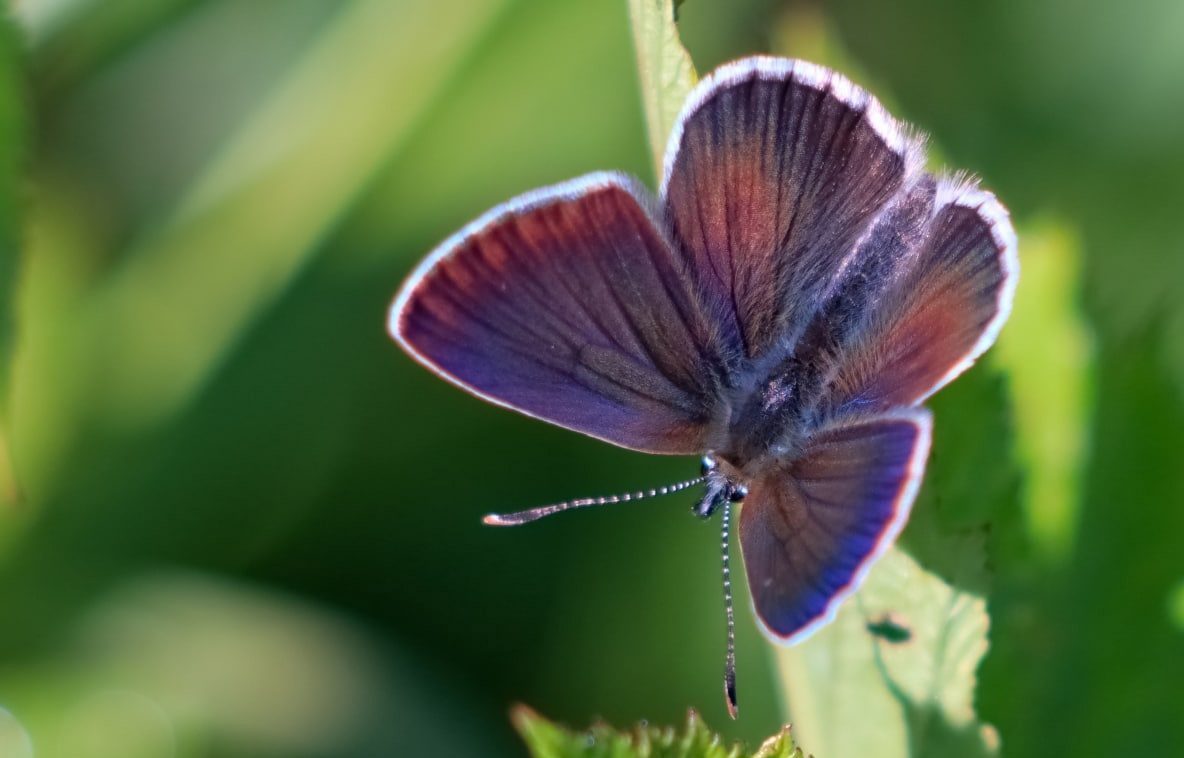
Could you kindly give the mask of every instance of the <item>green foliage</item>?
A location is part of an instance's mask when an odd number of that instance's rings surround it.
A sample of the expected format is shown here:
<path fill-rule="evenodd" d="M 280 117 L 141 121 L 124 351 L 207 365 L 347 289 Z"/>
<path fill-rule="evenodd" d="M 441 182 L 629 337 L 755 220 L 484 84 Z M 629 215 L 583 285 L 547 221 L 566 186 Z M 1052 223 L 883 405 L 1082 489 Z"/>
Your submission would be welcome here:
<path fill-rule="evenodd" d="M 1092 337 L 1084 320 L 1078 293 L 1082 277 L 1080 244 L 1063 225 L 1048 223 L 1021 230 L 1024 255 L 1023 287 L 1019 288 L 1008 327 L 1001 336 L 994 357 L 1005 370 L 1014 396 L 1017 450 L 1025 465 L 1024 514 L 1034 547 L 1050 566 L 1064 560 L 1073 548 L 1089 435 L 1089 412 L 1093 388 Z"/>
<path fill-rule="evenodd" d="M 0 377 L 0 394 L 7 395 L 7 382 L 13 351 L 15 302 L 21 234 L 20 218 L 25 199 L 23 173 L 25 167 L 26 125 L 23 57 L 19 32 L 5 9 L 0 14 Z"/>
<path fill-rule="evenodd" d="M 300 60 L 244 118 L 190 184 L 159 228 L 126 251 L 130 262 L 96 294 L 86 326 L 88 338 L 110 362 L 111 411 L 123 422 L 153 422 L 190 399 L 238 338 L 313 257 L 322 238 L 382 166 L 396 154 L 462 55 L 498 11 L 502 0 L 422 0 L 396 5 L 380 0 L 366 0 L 346 7 L 316 33 Z M 217 296 L 221 305 L 216 319 L 203 311 L 200 304 Z M 405 73 L 414 63 L 423 73 L 409 80 Z M 315 170 L 320 178 L 315 184 L 299 180 Z M 342 77 L 355 85 L 340 87 Z"/>
<path fill-rule="evenodd" d="M 31 742 L 27 733 L 21 725 L 6 709 L 0 707 L 0 754 L 9 758 L 32 758 L 34 754 Z"/>
<path fill-rule="evenodd" d="M 0 757 L 32 756 L 18 751 L 33 734 L 44 758 L 193 758 L 210 754 L 211 739 L 222 745 L 218 756 L 304 756 L 352 755 L 365 756 L 401 755 L 411 730 L 431 732 L 434 754 L 478 753 L 481 746 L 434 715 L 446 709 L 431 688 L 404 693 L 376 672 L 390 670 L 400 677 L 414 676 L 414 665 L 383 650 L 358 626 L 313 605 L 198 574 L 161 572 L 122 583 L 89 607 L 66 642 L 68 665 L 33 660 L 5 667 L 6 704 L 13 713 L 0 709 Z"/>
<path fill-rule="evenodd" d="M 10 379 L 16 336 L 15 318 L 20 252 L 22 244 L 21 212 L 24 202 L 23 168 L 25 163 L 26 127 L 23 55 L 18 31 L 6 8 L 0 11 L 0 507 L 13 502 L 17 496 L 15 476 L 12 467 L 10 445 Z"/>
<path fill-rule="evenodd" d="M 676 4 L 668 0 L 628 0 L 628 4 L 640 78 L 640 87 L 651 151 L 654 158 L 655 176 L 659 178 L 663 175 L 663 159 L 668 137 L 687 95 L 697 80 L 697 75 L 689 54 L 681 43 L 676 24 Z"/>
<path fill-rule="evenodd" d="M 1014 550 L 1012 530 L 1005 527 L 1020 518 L 1019 499 L 1020 469 L 1014 454 L 1014 432 L 1006 377 L 996 370 L 991 357 L 963 375 L 927 402 L 936 415 L 933 446 L 922 487 L 899 545 L 928 569 L 956 588 L 984 597 L 992 590 L 992 562 L 1012 558 L 999 553 Z"/>
<path fill-rule="evenodd" d="M 1130 15 L 1115 16 L 1103 0 L 1075 3 L 1041 2 L 1029 5 L 1030 16 L 993 4 L 962 5 L 910 0 L 888 6 L 869 0 L 841 0 L 829 6 L 836 29 L 859 60 L 940 143 L 953 164 L 974 168 L 1010 207 L 1020 226 L 1021 281 L 1015 317 L 1003 331 L 995 361 L 1008 370 L 1015 394 L 1017 451 L 1026 465 L 1023 518 L 995 521 L 991 541 L 1027 539 L 1030 550 L 1002 552 L 992 564 L 992 650 L 980 672 L 979 711 L 998 728 L 1008 755 L 1163 755 L 1184 742 L 1184 723 L 1176 716 L 1184 670 L 1184 641 L 1166 609 L 1182 574 L 1177 547 L 1184 520 L 1184 472 L 1174 460 L 1184 445 L 1181 318 L 1184 295 L 1184 237 L 1180 235 L 1179 198 L 1184 197 L 1184 144 L 1169 124 L 1179 124 L 1184 110 L 1184 49 L 1167 40 L 1180 23 L 1182 6 L 1169 0 L 1146 0 Z"/>
<path fill-rule="evenodd" d="M 518 706 L 511 715 L 533 758 L 804 758 L 801 749 L 796 747 L 788 726 L 769 738 L 754 752 L 746 752 L 738 745 L 727 746 L 721 737 L 711 732 L 694 710 L 688 711 L 682 732 L 642 723 L 627 733 L 600 722 L 583 732 L 573 732 L 551 722 L 523 706 Z"/>

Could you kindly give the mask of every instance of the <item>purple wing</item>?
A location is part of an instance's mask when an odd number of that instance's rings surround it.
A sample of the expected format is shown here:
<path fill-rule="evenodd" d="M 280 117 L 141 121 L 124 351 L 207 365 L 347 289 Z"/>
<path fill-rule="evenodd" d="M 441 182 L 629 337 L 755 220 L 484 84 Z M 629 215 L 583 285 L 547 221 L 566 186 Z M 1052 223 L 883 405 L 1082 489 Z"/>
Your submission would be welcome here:
<path fill-rule="evenodd" d="M 788 644 L 799 642 L 832 619 L 842 601 L 858 588 L 873 561 L 889 547 L 905 523 L 919 486 L 929 450 L 931 418 L 925 409 L 909 409 L 830 427 L 815 434 L 800 458 L 779 465 L 754 482 L 741 508 L 739 532 L 752 600 L 758 620 L 771 639 Z"/>
<path fill-rule="evenodd" d="M 443 377 L 489 401 L 625 447 L 656 453 L 689 454 L 702 451 L 703 429 L 715 402 L 719 360 L 711 347 L 714 331 L 704 316 L 683 259 L 676 255 L 646 206 L 644 191 L 625 175 L 601 173 L 525 195 L 487 213 L 436 249 L 407 280 L 391 307 L 389 332 L 413 357 Z"/>
<path fill-rule="evenodd" d="M 752 359 L 776 345 L 792 344 L 810 320 L 848 256 L 878 212 L 920 171 L 923 159 L 919 142 L 907 135 L 874 98 L 837 73 L 805 62 L 760 57 L 741 60 L 718 69 L 694 90 L 672 134 L 667 153 L 663 196 L 675 241 L 694 264 L 693 269 L 725 336 Z"/>
<path fill-rule="evenodd" d="M 936 183 L 934 211 L 918 238 L 915 224 L 901 223 L 892 240 L 919 238 L 913 250 L 891 254 L 898 262 L 880 278 L 884 285 L 861 314 L 862 323 L 844 338 L 842 346 L 835 351 L 827 399 L 832 411 L 874 412 L 888 408 L 918 404 L 970 366 L 993 343 L 1009 312 L 1018 276 L 1015 236 L 1006 211 L 991 194 L 963 181 L 945 179 Z M 878 252 L 891 251 L 891 241 L 881 240 Z M 871 260 L 875 254 L 870 250 L 863 260 Z"/>

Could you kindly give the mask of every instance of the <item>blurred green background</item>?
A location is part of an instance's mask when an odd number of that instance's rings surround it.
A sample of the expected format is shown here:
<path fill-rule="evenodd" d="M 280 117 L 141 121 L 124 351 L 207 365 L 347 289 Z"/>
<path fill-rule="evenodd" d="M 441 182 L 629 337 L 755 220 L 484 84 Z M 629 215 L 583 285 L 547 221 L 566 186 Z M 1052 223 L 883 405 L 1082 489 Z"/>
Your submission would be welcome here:
<path fill-rule="evenodd" d="M 741 721 L 727 722 L 720 691 L 723 639 L 716 528 L 689 517 L 690 497 L 571 516 L 513 531 L 482 528 L 480 514 L 664 483 L 695 474 L 696 462 L 642 457 L 490 407 L 429 376 L 385 337 L 385 309 L 403 275 L 441 238 L 508 196 L 596 169 L 627 169 L 652 184 L 625 3 L 528 0 L 109 0 L 17 0 L 0 37 L 0 360 L 5 375 L 0 502 L 0 756 L 37 757 L 521 755 L 506 715 L 515 701 L 577 726 L 594 718 L 679 724 L 690 705 L 727 734 L 754 743 L 778 728 L 783 714 L 769 649 L 739 608 Z M 803 56 L 840 68 L 928 132 L 943 163 L 977 172 L 1014 212 L 1025 270 L 1015 317 L 996 353 L 936 399 L 940 472 L 926 486 L 928 501 L 942 501 L 940 487 L 978 493 L 969 527 L 990 520 L 992 650 L 979 674 L 978 714 L 998 728 L 1006 755 L 1165 755 L 1184 744 L 1184 68 L 1184 4 L 1178 0 L 946 3 L 935 0 L 803 2 L 691 0 L 681 7 L 682 35 L 700 71 L 753 51 Z"/>

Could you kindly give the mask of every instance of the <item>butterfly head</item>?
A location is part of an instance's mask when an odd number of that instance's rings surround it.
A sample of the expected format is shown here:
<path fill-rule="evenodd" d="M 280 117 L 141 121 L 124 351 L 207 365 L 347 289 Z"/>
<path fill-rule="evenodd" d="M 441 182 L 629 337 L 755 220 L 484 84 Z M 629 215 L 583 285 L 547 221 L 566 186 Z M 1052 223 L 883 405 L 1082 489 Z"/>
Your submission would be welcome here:
<path fill-rule="evenodd" d="M 731 466 L 711 455 L 707 455 L 701 459 L 701 471 L 704 481 L 705 490 L 703 495 L 693 507 L 693 512 L 701 518 L 707 519 L 721 506 L 726 502 L 739 503 L 748 495 L 748 488 L 740 480 Z"/>

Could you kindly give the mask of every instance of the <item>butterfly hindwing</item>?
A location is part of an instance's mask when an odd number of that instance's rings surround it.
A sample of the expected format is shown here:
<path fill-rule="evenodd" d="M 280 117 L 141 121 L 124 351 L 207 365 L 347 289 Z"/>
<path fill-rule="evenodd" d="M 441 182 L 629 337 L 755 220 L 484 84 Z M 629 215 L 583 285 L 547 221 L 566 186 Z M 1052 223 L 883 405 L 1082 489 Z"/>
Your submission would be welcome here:
<path fill-rule="evenodd" d="M 912 253 L 898 256 L 892 275 L 884 277 L 885 286 L 862 315 L 863 325 L 849 336 L 835 357 L 828 402 L 833 412 L 870 412 L 920 403 L 971 365 L 994 341 L 1009 312 L 1018 274 L 1015 235 L 1006 211 L 991 194 L 963 181 L 944 179 L 937 182 L 935 208 L 920 242 Z"/>
<path fill-rule="evenodd" d="M 392 305 L 389 328 L 396 340 L 422 363 L 453 382 L 490 401 L 618 445 L 649 452 L 691 454 L 701 451 L 703 432 L 717 395 L 719 361 L 712 345 L 714 331 L 704 315 L 683 260 L 675 254 L 648 208 L 645 192 L 624 175 L 602 173 L 538 191 L 494 209 L 443 244 L 411 276 Z"/>
<path fill-rule="evenodd" d="M 931 417 L 925 409 L 907 409 L 868 418 L 842 422 L 815 432 L 800 455 L 772 466 L 753 482 L 740 510 L 739 533 L 754 610 L 767 634 L 782 643 L 799 642 L 833 617 L 840 603 L 855 590 L 875 558 L 889 546 L 906 521 L 922 476 L 929 448 Z"/>

